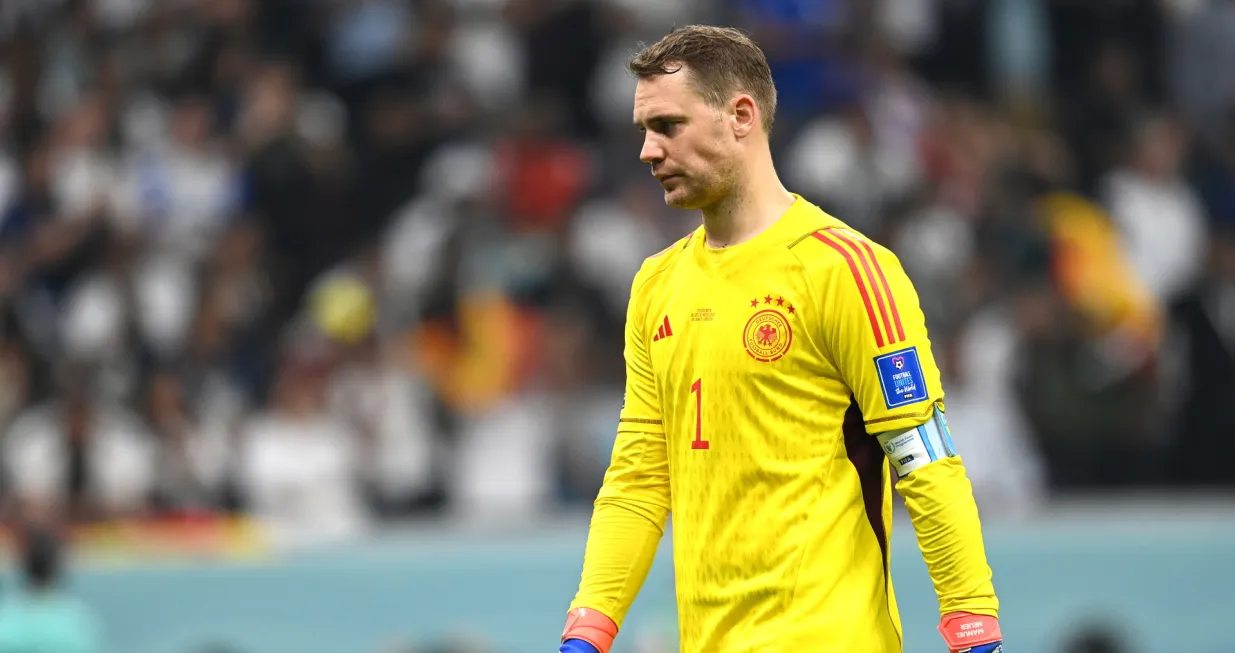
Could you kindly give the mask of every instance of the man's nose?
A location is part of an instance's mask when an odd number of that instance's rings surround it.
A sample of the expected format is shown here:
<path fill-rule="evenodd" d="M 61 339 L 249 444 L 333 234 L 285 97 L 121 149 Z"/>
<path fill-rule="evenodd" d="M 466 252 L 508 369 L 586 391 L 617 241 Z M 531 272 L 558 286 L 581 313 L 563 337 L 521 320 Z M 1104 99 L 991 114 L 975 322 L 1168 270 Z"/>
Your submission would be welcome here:
<path fill-rule="evenodd" d="M 641 161 L 653 165 L 664 160 L 665 156 L 664 148 L 659 142 L 655 135 L 650 133 L 645 136 L 640 156 Z"/>

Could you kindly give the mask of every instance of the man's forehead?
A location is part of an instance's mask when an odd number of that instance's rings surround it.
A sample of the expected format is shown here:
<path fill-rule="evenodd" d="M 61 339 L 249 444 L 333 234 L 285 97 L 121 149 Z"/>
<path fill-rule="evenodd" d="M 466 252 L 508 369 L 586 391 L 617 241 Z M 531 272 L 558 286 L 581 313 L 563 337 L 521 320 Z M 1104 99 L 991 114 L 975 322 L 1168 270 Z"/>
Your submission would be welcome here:
<path fill-rule="evenodd" d="M 688 80 L 680 73 L 640 79 L 636 87 L 634 102 L 634 118 L 636 122 L 647 117 L 666 112 L 679 113 L 689 108 L 692 103 L 699 100 L 689 87 Z"/>
<path fill-rule="evenodd" d="M 674 69 L 674 72 L 639 78 L 636 87 L 636 98 L 653 95 L 662 96 L 671 96 L 686 93 L 689 89 L 690 77 L 689 70 L 684 69 Z"/>
<path fill-rule="evenodd" d="M 682 114 L 684 109 L 680 103 L 668 101 L 661 99 L 650 99 L 645 101 L 636 100 L 633 112 L 633 119 L 636 124 L 649 120 L 665 116 L 671 114 Z"/>

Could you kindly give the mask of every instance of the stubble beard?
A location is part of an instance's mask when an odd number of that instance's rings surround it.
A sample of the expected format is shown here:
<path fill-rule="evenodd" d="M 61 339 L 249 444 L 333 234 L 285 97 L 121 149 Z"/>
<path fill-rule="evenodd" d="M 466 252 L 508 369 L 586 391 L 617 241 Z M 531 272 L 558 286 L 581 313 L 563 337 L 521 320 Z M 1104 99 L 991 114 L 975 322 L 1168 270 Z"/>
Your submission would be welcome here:
<path fill-rule="evenodd" d="M 683 177 L 678 181 L 678 185 L 671 190 L 665 189 L 665 204 L 673 208 L 687 210 L 704 210 L 725 201 L 728 196 L 734 192 L 736 176 L 727 162 L 710 171 L 706 175 Z"/>

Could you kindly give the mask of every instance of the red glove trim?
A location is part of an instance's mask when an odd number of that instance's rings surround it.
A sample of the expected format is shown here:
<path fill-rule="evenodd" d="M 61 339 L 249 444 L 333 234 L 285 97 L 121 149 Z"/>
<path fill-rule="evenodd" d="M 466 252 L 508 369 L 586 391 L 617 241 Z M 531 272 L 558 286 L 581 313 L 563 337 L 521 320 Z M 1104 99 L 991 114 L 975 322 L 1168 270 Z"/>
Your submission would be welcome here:
<path fill-rule="evenodd" d="M 971 647 L 983 644 L 993 643 L 1002 640 L 1002 636 L 997 618 L 989 616 L 962 612 L 948 614 L 943 617 L 939 626 L 939 630 L 950 650 L 954 652 L 966 650 Z"/>
<path fill-rule="evenodd" d="M 601 653 L 608 653 L 618 632 L 618 628 L 613 620 L 596 610 L 585 608 L 576 608 L 568 613 L 566 624 L 560 641 L 564 642 L 568 639 L 579 639 L 587 642 L 593 646 Z"/>

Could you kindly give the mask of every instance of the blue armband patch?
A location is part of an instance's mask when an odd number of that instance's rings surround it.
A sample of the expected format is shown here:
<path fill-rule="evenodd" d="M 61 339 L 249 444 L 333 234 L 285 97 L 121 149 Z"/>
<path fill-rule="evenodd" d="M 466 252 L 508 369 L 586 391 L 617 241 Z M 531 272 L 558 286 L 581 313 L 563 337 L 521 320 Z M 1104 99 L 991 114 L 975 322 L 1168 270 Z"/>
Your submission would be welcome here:
<path fill-rule="evenodd" d="M 890 409 L 925 400 L 929 397 L 916 346 L 880 356 L 874 359 L 885 401 L 886 407 Z"/>

